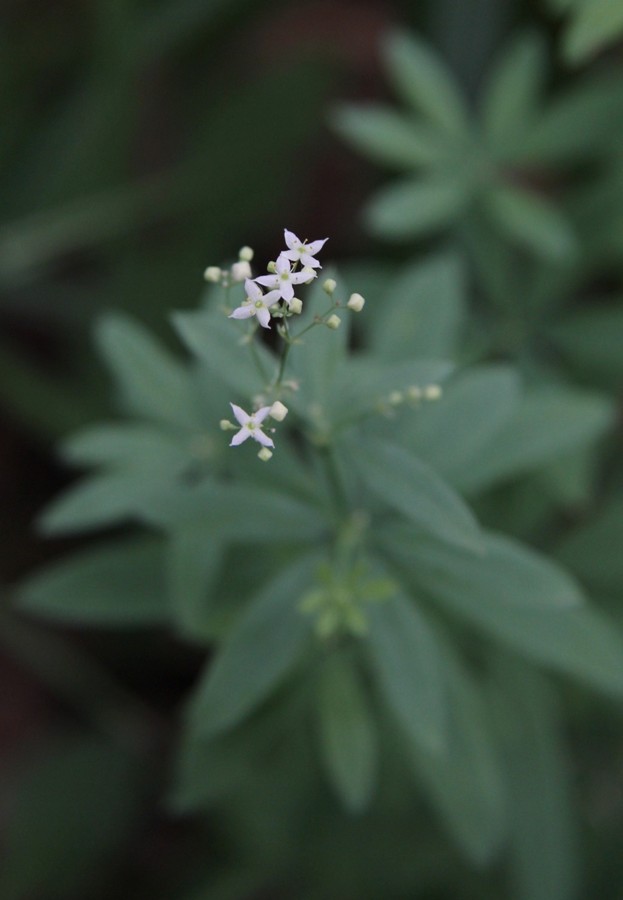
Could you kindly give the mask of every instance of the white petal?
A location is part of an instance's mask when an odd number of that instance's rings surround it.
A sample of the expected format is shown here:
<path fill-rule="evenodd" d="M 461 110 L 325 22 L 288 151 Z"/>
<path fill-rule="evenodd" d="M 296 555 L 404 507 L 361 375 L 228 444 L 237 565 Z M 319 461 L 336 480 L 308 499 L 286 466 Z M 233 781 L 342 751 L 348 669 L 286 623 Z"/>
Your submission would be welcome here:
<path fill-rule="evenodd" d="M 293 273 L 290 280 L 294 284 L 299 284 L 307 282 L 313 275 L 309 272 L 300 271 L 302 272 Z"/>
<path fill-rule="evenodd" d="M 284 236 L 287 247 L 291 250 L 294 251 L 301 243 L 297 236 L 292 232 L 284 228 Z"/>
<path fill-rule="evenodd" d="M 244 427 L 234 435 L 230 443 L 230 446 L 237 446 L 244 442 L 252 435 L 252 431 Z"/>
<path fill-rule="evenodd" d="M 308 253 L 304 253 L 301 257 L 301 263 L 305 266 L 313 268 L 321 268 L 320 262 Z"/>
<path fill-rule="evenodd" d="M 306 250 L 310 255 L 315 256 L 322 248 L 328 239 L 329 238 L 314 241 L 306 245 Z"/>
<path fill-rule="evenodd" d="M 236 405 L 230 402 L 231 407 L 234 415 L 239 424 L 244 427 L 248 424 L 251 418 L 243 409 Z"/>
<path fill-rule="evenodd" d="M 276 288 L 279 283 L 279 277 L 274 274 L 267 274 L 269 275 L 260 276 L 255 279 L 255 281 L 262 285 L 272 288 Z"/>
<path fill-rule="evenodd" d="M 289 273 L 291 270 L 291 265 L 289 260 L 285 252 L 281 252 L 276 261 L 276 269 L 278 274 L 281 275 L 285 273 Z"/>
<path fill-rule="evenodd" d="M 281 295 L 284 301 L 288 302 L 293 299 L 294 295 L 294 290 L 292 285 L 289 281 L 287 282 L 283 282 L 281 286 Z M 305 276 L 306 281 L 309 276 Z M 298 281 L 295 283 L 299 283 Z"/>
<path fill-rule="evenodd" d="M 262 297 L 262 292 L 258 285 L 251 279 L 247 278 L 245 281 L 245 291 L 247 296 L 250 300 L 254 301 Z"/>
<path fill-rule="evenodd" d="M 229 316 L 229 318 L 240 319 L 247 319 L 255 314 L 255 308 L 250 305 L 239 307 L 232 312 Z"/>
<path fill-rule="evenodd" d="M 253 419 L 256 424 L 261 424 L 264 420 L 269 414 L 272 407 L 271 406 L 267 406 L 259 409 L 253 415 Z"/>
<path fill-rule="evenodd" d="M 256 441 L 260 443 L 264 446 L 274 448 L 274 443 L 271 438 L 264 434 L 264 432 L 258 429 L 253 432 L 253 436 Z"/>
<path fill-rule="evenodd" d="M 256 317 L 258 321 L 263 328 L 270 328 L 269 321 L 270 323 L 270 314 L 268 308 L 264 306 L 258 307 L 255 311 Z"/>
<path fill-rule="evenodd" d="M 281 299 L 281 292 L 278 290 L 273 290 L 265 294 L 263 298 L 263 305 L 266 307 L 270 307 L 276 303 Z"/>

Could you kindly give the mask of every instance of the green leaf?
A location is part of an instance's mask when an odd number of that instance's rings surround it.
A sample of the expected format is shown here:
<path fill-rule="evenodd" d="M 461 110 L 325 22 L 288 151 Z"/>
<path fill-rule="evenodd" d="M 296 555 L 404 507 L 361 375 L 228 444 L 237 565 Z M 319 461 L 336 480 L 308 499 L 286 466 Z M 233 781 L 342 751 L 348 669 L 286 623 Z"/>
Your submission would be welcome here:
<path fill-rule="evenodd" d="M 38 523 L 41 532 L 47 535 L 70 534 L 111 525 L 125 520 L 139 518 L 145 502 L 150 502 L 162 488 L 162 480 L 158 473 L 146 471 L 129 471 L 117 473 L 98 475 L 83 479 L 66 491 L 45 510 Z"/>
<path fill-rule="evenodd" d="M 194 429 L 197 425 L 197 416 L 192 394 L 192 384 L 189 373 L 183 365 L 173 360 L 147 331 L 127 317 L 118 315 L 109 315 L 98 323 L 96 334 L 98 347 L 116 379 L 122 403 L 129 412 L 177 427 Z"/>
<path fill-rule="evenodd" d="M 373 349 L 386 360 L 440 357 L 451 358 L 457 350 L 459 336 L 465 313 L 466 288 L 464 267 L 460 258 L 456 254 L 446 253 L 408 264 L 389 285 L 383 299 L 383 316 L 372 334 Z"/>
<path fill-rule="evenodd" d="M 623 305 L 620 301 L 617 305 L 611 304 L 583 310 L 573 313 L 551 327 L 548 334 L 565 359 L 580 371 L 608 382 L 620 380 L 623 376 L 623 355 L 620 350 L 623 345 Z"/>
<path fill-rule="evenodd" d="M 556 550 L 556 556 L 593 589 L 619 599 L 623 588 L 623 554 L 620 550 L 623 546 L 623 497 L 619 495 L 609 498 L 605 506 L 566 537 Z"/>
<path fill-rule="evenodd" d="M 590 443 L 601 437 L 613 421 L 614 409 L 611 401 L 601 395 L 575 389 L 545 386 L 527 394 L 516 415 L 483 449 L 479 457 L 461 477 L 461 486 L 466 491 L 475 492 L 496 483 L 531 471 L 565 455 L 570 451 Z"/>
<path fill-rule="evenodd" d="M 447 710 L 448 714 L 448 740 L 443 754 L 431 754 L 413 746 L 410 754 L 415 776 L 429 796 L 451 836 L 471 863 L 480 866 L 490 862 L 498 852 L 507 835 L 508 825 L 507 795 L 498 749 L 492 729 L 489 710 L 479 686 L 455 655 L 449 655 L 446 647 L 444 670 L 448 686 Z"/>
<path fill-rule="evenodd" d="M 323 535 L 327 525 L 321 513 L 316 507 L 277 490 L 241 483 L 219 483 L 207 481 L 197 485 L 180 485 L 152 498 L 142 514 L 147 521 L 167 530 L 198 525 L 204 533 L 222 541 L 251 542 L 274 542 L 317 539 Z"/>
<path fill-rule="evenodd" d="M 621 121 L 623 113 L 623 85 L 618 69 L 591 76 L 585 76 L 582 80 L 553 101 L 541 114 L 521 148 L 521 156 L 524 161 L 540 165 L 563 166 L 574 166 L 594 156 L 610 153 L 612 145 L 614 124 Z"/>
<path fill-rule="evenodd" d="M 102 543 L 97 548 L 78 552 L 68 558 L 50 565 L 19 586 L 17 598 L 20 607 L 56 620 L 102 626 L 139 626 L 168 623 L 171 618 L 169 602 L 164 588 L 163 549 L 161 541 L 146 538 Z"/>
<path fill-rule="evenodd" d="M 509 857 L 513 896 L 521 900 L 566 900 L 577 895 L 579 838 L 576 831 L 568 753 L 561 736 L 560 713 L 549 685 L 532 669 L 506 657 L 494 669 L 491 690 L 493 711 L 508 774 L 510 821 L 511 825 Z"/>
<path fill-rule="evenodd" d="M 211 637 L 208 618 L 208 613 L 211 602 L 209 591 L 213 583 L 223 556 L 223 548 L 221 542 L 215 539 L 214 528 L 202 526 L 200 522 L 193 523 L 173 530 L 169 538 L 166 556 L 167 593 L 173 614 L 179 622 L 182 634 L 201 641 Z"/>
<path fill-rule="evenodd" d="M 512 647 L 527 658 L 585 681 L 602 691 L 619 696 L 623 691 L 623 641 L 614 624 L 597 610 L 582 606 L 582 596 L 575 582 L 558 566 L 535 552 L 500 536 L 490 535 L 486 538 L 487 555 L 477 558 L 413 534 L 408 528 L 393 526 L 378 536 L 385 554 L 396 563 L 415 590 L 424 591 L 459 616 L 494 638 Z"/>
<path fill-rule="evenodd" d="M 178 474 L 188 464 L 190 457 L 190 442 L 156 427 L 138 424 L 122 424 L 112 423 L 99 425 L 82 430 L 65 440 L 61 448 L 61 453 L 64 459 L 74 464 L 85 466 L 108 466 L 129 469 L 147 470 L 165 473 Z"/>
<path fill-rule="evenodd" d="M 492 365 L 473 368 L 462 373 L 449 383 L 439 401 L 424 404 L 411 415 L 405 413 L 398 432 L 406 446 L 412 447 L 419 457 L 430 464 L 455 486 L 463 487 L 464 473 L 469 473 L 488 446 L 512 418 L 520 400 L 520 384 L 517 372 L 509 367 Z"/>
<path fill-rule="evenodd" d="M 373 161 L 403 170 L 422 167 L 435 166 L 444 153 L 445 145 L 438 134 L 427 125 L 410 119 L 384 106 L 372 104 L 364 105 L 345 105 L 337 108 L 332 115 L 332 123 L 336 131 L 357 149 Z"/>
<path fill-rule="evenodd" d="M 431 177 L 403 180 L 380 190 L 367 205 L 364 211 L 365 226 L 374 234 L 385 239 L 410 241 L 439 231 L 451 225 L 463 215 L 470 199 L 471 187 L 457 175 L 448 175 L 444 177 Z"/>
<path fill-rule="evenodd" d="M 139 804 L 138 779 L 135 765 L 115 750 L 94 740 L 80 737 L 48 745 L 40 759 L 35 759 L 14 786 L 13 811 L 5 826 L 3 841 L 5 856 L 0 877 L 0 891 L 4 900 L 22 900 L 26 897 L 43 896 L 56 900 L 64 900 L 71 896 L 86 896 L 95 881 L 111 866 L 139 825 Z"/>
<path fill-rule="evenodd" d="M 321 753 L 329 780 L 347 809 L 358 813 L 367 807 L 375 785 L 377 754 L 377 745 L 375 725 L 368 707 L 366 695 L 354 662 L 339 651 L 333 651 L 323 663 L 318 686 L 317 711 Z"/>
<path fill-rule="evenodd" d="M 191 700 L 191 718 L 203 735 L 214 735 L 233 727 L 253 711 L 275 688 L 300 659 L 310 636 L 311 620 L 300 611 L 299 602 L 304 593 L 312 585 L 319 558 L 315 553 L 301 558 L 284 570 L 272 581 L 258 592 L 203 676 Z"/>
<path fill-rule="evenodd" d="M 435 634 L 420 610 L 402 595 L 397 595 L 387 601 L 369 606 L 367 610 L 369 629 L 365 642 L 375 680 L 385 704 L 391 709 L 409 737 L 417 746 L 437 754 L 442 753 L 447 741 L 447 697 L 442 654 Z"/>
<path fill-rule="evenodd" d="M 542 37 L 535 33 L 524 33 L 516 37 L 510 47 L 504 47 L 489 80 L 483 103 L 483 125 L 486 138 L 495 153 L 503 159 L 514 159 L 517 144 L 530 129 L 538 111 L 546 73 L 546 48 Z"/>
<path fill-rule="evenodd" d="M 563 52 L 567 61 L 574 64 L 579 64 L 592 55 L 597 53 L 603 46 L 613 42 L 623 34 L 623 5 L 617 0 L 584 0 L 575 7 L 573 18 L 566 31 L 563 42 Z"/>
<path fill-rule="evenodd" d="M 534 253 L 547 259 L 562 260 L 572 257 L 577 249 L 577 241 L 569 224 L 561 213 L 543 197 L 531 192 L 506 185 L 493 187 L 485 195 L 486 208 L 493 221 L 520 245 Z"/>
<path fill-rule="evenodd" d="M 389 78 L 400 96 L 418 112 L 424 114 L 431 122 L 455 136 L 462 136 L 469 131 L 468 115 L 462 98 L 458 92 L 455 80 L 439 56 L 421 40 L 404 32 L 394 32 L 383 43 L 383 55 Z"/>
<path fill-rule="evenodd" d="M 244 344 L 244 333 L 239 323 L 230 319 L 218 308 L 213 310 L 174 314 L 172 318 L 173 324 L 179 335 L 189 349 L 208 366 L 215 377 L 240 394 L 247 397 L 256 394 L 274 374 L 275 364 L 273 355 L 255 337 L 254 345 L 259 368 L 254 359 L 251 349 Z M 229 406 L 224 402 L 224 407 L 229 412 Z"/>
<path fill-rule="evenodd" d="M 471 552 L 477 553 L 482 549 L 479 527 L 471 512 L 456 493 L 441 480 L 431 468 L 404 449 L 378 439 L 368 439 L 354 450 L 352 455 L 353 465 L 370 491 L 426 532 L 450 544 L 462 547 Z"/>

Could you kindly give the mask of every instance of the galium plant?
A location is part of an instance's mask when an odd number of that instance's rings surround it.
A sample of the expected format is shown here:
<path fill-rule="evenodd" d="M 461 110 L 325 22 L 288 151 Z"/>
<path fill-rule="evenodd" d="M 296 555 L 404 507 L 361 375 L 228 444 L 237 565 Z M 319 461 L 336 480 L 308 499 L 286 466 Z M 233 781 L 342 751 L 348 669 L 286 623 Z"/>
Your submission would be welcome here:
<path fill-rule="evenodd" d="M 522 465 L 518 435 L 531 465 L 552 457 L 552 443 L 537 440 L 542 408 L 530 421 L 521 377 L 512 365 L 478 365 L 453 373 L 465 309 L 458 261 L 443 258 L 414 272 L 356 285 L 363 293 L 345 291 L 343 275 L 319 276 L 322 241 L 303 242 L 286 230 L 286 247 L 264 274 L 253 276 L 251 250 L 245 247 L 234 266 L 207 268 L 208 296 L 198 311 L 173 314 L 173 323 L 191 359 L 177 360 L 136 324 L 115 315 L 100 323 L 97 342 L 112 371 L 126 419 L 81 431 L 63 445 L 67 460 L 94 470 L 45 511 L 40 524 L 47 534 L 72 534 L 124 523 L 123 533 L 52 566 L 21 587 L 21 607 L 55 619 L 104 626 L 166 626 L 212 652 L 187 702 L 170 801 L 177 811 L 206 813 L 240 825 L 238 855 L 255 870 L 256 883 L 293 872 L 329 896 L 346 896 L 356 882 L 359 897 L 379 897 L 378 847 L 424 847 L 432 885 L 450 883 L 457 897 L 470 880 L 456 878 L 456 855 L 439 836 L 445 832 L 468 866 L 482 870 L 497 861 L 517 897 L 535 900 L 537 887 L 575 880 L 574 805 L 559 727 L 557 690 L 541 669 L 569 675 L 612 697 L 623 695 L 623 644 L 616 624 L 586 600 L 578 584 L 560 565 L 517 540 L 482 528 L 465 499 Z M 383 892 L 420 888 L 422 866 L 413 864 L 410 854 L 394 872 L 382 866 Z M 596 441 L 610 425 L 611 409 L 602 403 L 589 431 L 565 432 L 559 450 Z M 326 833 L 357 834 L 363 852 L 347 856 L 338 878 Z M 550 865 L 553 848 L 565 871 Z M 439 290 L 431 294 L 431 265 Z"/>

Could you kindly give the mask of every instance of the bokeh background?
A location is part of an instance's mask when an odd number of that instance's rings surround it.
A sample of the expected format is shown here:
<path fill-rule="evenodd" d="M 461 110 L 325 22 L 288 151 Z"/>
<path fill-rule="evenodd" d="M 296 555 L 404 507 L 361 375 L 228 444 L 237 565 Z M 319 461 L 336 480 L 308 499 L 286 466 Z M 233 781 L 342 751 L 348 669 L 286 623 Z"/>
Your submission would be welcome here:
<path fill-rule="evenodd" d="M 352 151 L 328 125 L 336 102 L 382 100 L 390 96 L 380 61 L 379 40 L 392 26 L 404 26 L 421 34 L 439 50 L 474 104 L 492 60 L 510 33 L 527 24 L 540 28 L 554 48 L 563 26 L 544 4 L 519 0 L 307 0 L 4 0 L 0 14 L 0 525 L 0 845 L 7 868 L 7 899 L 142 900 L 298 896 L 295 885 L 289 893 L 259 893 L 229 858 L 227 839 L 213 823 L 169 816 L 162 802 L 180 700 L 197 673 L 201 658 L 193 649 L 160 633 L 129 634 L 47 626 L 12 609 L 12 587 L 41 564 L 79 543 L 39 540 L 32 522 L 40 508 L 75 476 L 55 456 L 55 441 L 76 427 L 110 414 L 110 384 L 93 350 L 92 328 L 102 310 L 129 311 L 175 347 L 168 323 L 169 312 L 194 306 L 201 290 L 203 268 L 235 259 L 239 245 L 250 244 L 261 259 L 271 258 L 284 226 L 309 239 L 331 236 L 326 252 L 339 261 L 375 256 L 394 263 L 408 258 L 414 247 L 376 242 L 361 225 L 360 208 L 387 175 Z M 552 86 L 562 88 L 579 76 L 553 51 Z M 603 804 L 621 804 L 619 772 L 604 772 Z M 138 748 L 150 764 L 137 770 L 108 749 L 111 743 L 124 751 Z M 623 51 L 614 43 L 605 51 L 623 75 Z M 216 863 L 226 872 L 216 888 L 210 877 Z"/>

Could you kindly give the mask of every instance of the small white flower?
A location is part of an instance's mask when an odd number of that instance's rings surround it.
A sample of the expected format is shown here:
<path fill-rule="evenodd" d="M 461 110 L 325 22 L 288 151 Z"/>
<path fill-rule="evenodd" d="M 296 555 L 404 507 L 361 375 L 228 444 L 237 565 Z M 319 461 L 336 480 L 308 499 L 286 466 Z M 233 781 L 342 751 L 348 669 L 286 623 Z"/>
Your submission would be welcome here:
<path fill-rule="evenodd" d="M 242 261 L 251 262 L 253 258 L 254 254 L 253 249 L 246 245 L 239 249 L 239 260 Z"/>
<path fill-rule="evenodd" d="M 234 282 L 241 282 L 251 278 L 252 272 L 249 262 L 245 260 L 241 260 L 231 265 L 231 274 Z"/>
<path fill-rule="evenodd" d="M 281 298 L 280 292 L 275 290 L 271 291 L 264 295 L 260 287 L 252 280 L 246 278 L 245 283 L 246 299 L 243 304 L 232 312 L 229 318 L 240 319 L 246 319 L 255 315 L 261 326 L 265 328 L 270 328 L 270 307 L 277 303 Z"/>
<path fill-rule="evenodd" d="M 210 266 L 205 269 L 204 275 L 204 279 L 209 282 L 214 283 L 218 283 L 221 279 L 223 274 L 221 268 L 216 266 Z"/>
<path fill-rule="evenodd" d="M 322 286 L 323 290 L 330 296 L 332 296 L 337 286 L 335 279 L 330 278 L 325 280 Z"/>
<path fill-rule="evenodd" d="M 360 312 L 362 310 L 365 303 L 363 296 L 357 293 L 354 293 L 350 295 L 349 299 L 346 304 L 348 308 L 356 312 Z"/>
<path fill-rule="evenodd" d="M 303 283 L 307 283 L 310 277 L 309 273 L 299 272 L 296 273 L 291 271 L 291 264 L 285 253 L 281 253 L 275 263 L 275 273 L 257 277 L 255 281 L 262 285 L 279 292 L 279 295 L 288 305 L 294 297 L 294 286 Z"/>
<path fill-rule="evenodd" d="M 238 446 L 250 437 L 264 446 L 274 448 L 274 442 L 262 430 L 262 423 L 269 414 L 271 410 L 271 406 L 264 406 L 249 416 L 242 408 L 232 403 L 230 403 L 234 416 L 242 428 L 234 435 L 229 446 Z"/>
<path fill-rule="evenodd" d="M 284 255 L 290 260 L 312 268 L 319 268 L 322 266 L 315 257 L 320 251 L 328 239 L 317 240 L 309 243 L 301 241 L 294 233 L 284 229 L 284 238 L 289 251 L 284 251 Z"/>

